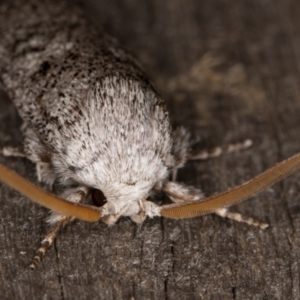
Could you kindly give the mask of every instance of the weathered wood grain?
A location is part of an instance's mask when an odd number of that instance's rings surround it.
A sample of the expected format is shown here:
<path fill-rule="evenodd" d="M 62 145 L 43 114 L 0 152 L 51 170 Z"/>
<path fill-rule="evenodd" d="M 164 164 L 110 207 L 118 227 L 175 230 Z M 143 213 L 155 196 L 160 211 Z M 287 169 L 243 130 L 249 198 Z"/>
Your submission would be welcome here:
<path fill-rule="evenodd" d="M 237 1 L 205 0 L 89 1 L 86 5 L 87 16 L 117 38 L 139 58 L 156 86 L 168 103 L 174 125 L 185 125 L 202 138 L 198 147 L 210 147 L 251 138 L 255 145 L 249 150 L 203 162 L 189 163 L 179 174 L 179 180 L 202 188 L 207 196 L 241 183 L 285 158 L 299 151 L 300 111 L 300 2 L 296 0 L 253 0 Z M 33 272 L 26 268 L 46 230 L 43 220 L 47 215 L 47 211 L 5 186 L 0 186 L 0 299 L 300 299 L 300 267 L 299 263 L 300 243 L 300 174 L 297 174 L 251 200 L 231 209 L 270 223 L 270 228 L 263 231 L 211 215 L 201 218 L 177 221 L 162 219 L 147 220 L 140 228 L 124 217 L 110 229 L 103 223 L 91 224 L 76 221 L 62 232 L 38 269 Z M 22 139 L 19 129 L 21 122 L 11 102 L 1 93 L 0 98 L 0 143 L 8 145 L 21 145 Z M 26 160 L 0 157 L 0 162 L 14 169 L 36 183 L 34 166 Z"/>

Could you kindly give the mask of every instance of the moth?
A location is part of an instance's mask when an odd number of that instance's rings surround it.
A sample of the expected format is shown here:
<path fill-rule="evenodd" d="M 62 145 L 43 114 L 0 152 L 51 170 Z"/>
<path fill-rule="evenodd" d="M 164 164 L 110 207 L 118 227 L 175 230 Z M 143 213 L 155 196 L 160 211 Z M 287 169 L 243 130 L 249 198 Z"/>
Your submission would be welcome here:
<path fill-rule="evenodd" d="M 2 87 L 11 98 L 24 122 L 22 129 L 24 136 L 24 145 L 22 149 L 3 147 L 2 154 L 7 156 L 24 157 L 32 161 L 36 166 L 38 180 L 48 185 L 50 189 L 54 186 L 60 186 L 57 196 L 40 189 L 4 166 L 0 165 L 0 179 L 36 202 L 54 211 L 48 220 L 51 227 L 29 268 L 35 269 L 60 230 L 75 218 L 93 222 L 100 220 L 112 225 L 122 216 L 127 216 L 137 223 L 156 216 L 176 219 L 189 218 L 213 213 L 263 228 L 267 225 L 228 211 L 228 207 L 248 198 L 300 169 L 300 154 L 295 155 L 241 186 L 204 200 L 200 189 L 176 182 L 176 173 L 187 161 L 215 156 L 223 152 L 218 148 L 211 152 L 194 153 L 191 149 L 192 143 L 189 132 L 183 128 L 172 131 L 168 114 L 164 102 L 147 79 L 137 62 L 110 37 L 101 34 L 88 24 L 79 8 L 64 1 L 45 1 L 23 0 L 0 6 L 0 75 Z M 148 199 L 156 190 L 165 193 L 174 203 L 160 206 Z M 99 194 L 103 205 L 99 207 L 86 204 L 87 195 Z M 252 142 L 246 141 L 231 147 L 227 152 L 247 148 Z"/>

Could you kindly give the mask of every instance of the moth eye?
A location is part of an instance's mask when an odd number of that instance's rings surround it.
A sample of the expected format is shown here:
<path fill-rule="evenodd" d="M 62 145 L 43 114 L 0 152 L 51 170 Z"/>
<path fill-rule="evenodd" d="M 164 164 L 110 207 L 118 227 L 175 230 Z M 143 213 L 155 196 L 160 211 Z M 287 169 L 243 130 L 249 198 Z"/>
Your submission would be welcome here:
<path fill-rule="evenodd" d="M 101 190 L 97 189 L 92 189 L 91 193 L 91 197 L 93 202 L 96 206 L 100 207 L 106 204 L 107 200 L 104 194 Z"/>

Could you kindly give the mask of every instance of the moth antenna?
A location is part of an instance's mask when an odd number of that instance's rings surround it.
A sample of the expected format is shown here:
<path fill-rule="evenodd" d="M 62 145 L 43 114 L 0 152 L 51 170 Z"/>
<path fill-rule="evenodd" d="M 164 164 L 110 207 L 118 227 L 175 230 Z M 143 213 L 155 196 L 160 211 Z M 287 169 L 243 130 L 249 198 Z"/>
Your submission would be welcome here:
<path fill-rule="evenodd" d="M 101 217 L 101 212 L 92 206 L 89 206 L 70 202 L 49 193 L 41 189 L 25 179 L 13 171 L 7 168 L 0 164 L 0 180 L 29 198 L 35 202 L 45 207 L 55 211 L 62 214 L 75 217 L 87 221 L 94 222 L 98 221 Z"/>
<path fill-rule="evenodd" d="M 173 204 L 161 209 L 160 214 L 161 216 L 174 219 L 179 219 L 195 217 L 211 213 L 219 209 L 227 207 L 238 203 L 262 191 L 285 178 L 300 170 L 300 152 L 273 167 L 247 182 L 237 187 L 209 198 L 200 202 L 195 202 L 183 205 Z"/>

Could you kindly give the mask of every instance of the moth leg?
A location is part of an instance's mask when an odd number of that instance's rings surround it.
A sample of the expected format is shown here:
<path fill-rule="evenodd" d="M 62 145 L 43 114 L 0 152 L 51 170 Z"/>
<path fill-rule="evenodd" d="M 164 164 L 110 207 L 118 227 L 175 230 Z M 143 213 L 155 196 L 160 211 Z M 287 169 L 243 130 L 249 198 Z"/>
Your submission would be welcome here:
<path fill-rule="evenodd" d="M 196 140 L 192 140 L 190 132 L 184 127 L 178 127 L 173 132 L 173 142 L 172 153 L 175 159 L 175 165 L 172 171 L 172 181 L 176 181 L 178 169 L 182 168 L 188 161 L 193 160 L 206 160 L 212 158 L 217 157 L 223 154 L 227 154 L 240 151 L 249 148 L 252 144 L 252 140 L 248 139 L 240 143 L 230 144 L 226 146 L 221 146 L 215 147 L 211 149 L 198 151 L 192 150 L 192 146 L 198 141 Z"/>
<path fill-rule="evenodd" d="M 17 147 L 13 147 L 5 146 L 0 148 L 0 152 L 3 156 L 8 157 L 23 157 L 27 158 L 27 156 L 24 151 L 23 149 Z"/>
<path fill-rule="evenodd" d="M 42 259 L 45 255 L 47 251 L 53 243 L 54 240 L 58 234 L 60 230 L 64 228 L 68 223 L 72 221 L 73 217 L 64 217 L 62 220 L 57 223 L 56 223 L 51 227 L 43 241 L 42 240 L 41 245 L 38 249 L 30 265 L 29 266 L 30 269 L 35 270 L 38 265 L 41 261 Z"/>
<path fill-rule="evenodd" d="M 175 203 L 190 203 L 193 201 L 200 201 L 205 197 L 200 190 L 190 186 L 185 185 L 180 183 L 168 181 L 158 184 L 154 187 L 156 190 L 160 190 L 167 194 L 168 197 Z M 244 216 L 239 213 L 229 212 L 227 208 L 223 208 L 215 212 L 214 213 L 224 218 L 227 218 L 236 221 L 245 223 L 249 225 L 259 227 L 263 229 L 267 228 L 269 225 L 265 223 L 257 221 L 252 218 Z"/>
<path fill-rule="evenodd" d="M 140 212 L 138 214 L 130 216 L 131 220 L 136 223 L 139 224 L 143 223 L 145 220 L 147 216 L 146 211 L 146 209 L 144 203 L 148 201 L 145 200 L 142 200 L 138 203 L 140 203 Z"/>
<path fill-rule="evenodd" d="M 192 201 L 196 201 L 200 200 L 204 198 L 204 195 L 200 189 L 180 183 L 171 181 L 166 181 L 168 182 L 163 182 L 159 183 L 154 186 L 154 190 L 158 190 L 162 191 L 175 203 L 187 203 Z"/>
<path fill-rule="evenodd" d="M 242 214 L 233 212 L 229 212 L 227 208 L 223 208 L 215 212 L 215 214 L 224 218 L 226 218 L 239 222 L 245 223 L 251 226 L 260 227 L 258 228 L 265 229 L 269 227 L 269 224 L 258 221 L 253 219 L 254 218 L 243 216 Z"/>
<path fill-rule="evenodd" d="M 69 223 L 74 220 L 74 217 L 66 216 L 53 212 L 47 221 L 51 226 L 46 236 L 41 243 L 41 245 L 38 249 L 29 267 L 30 269 L 35 270 L 38 265 L 41 261 L 52 244 L 61 229 L 62 229 Z M 70 189 L 61 196 L 71 202 L 79 203 L 86 197 L 89 191 L 89 188 L 81 186 L 73 189 Z M 67 197 L 66 194 L 70 194 Z"/>
<path fill-rule="evenodd" d="M 253 143 L 251 139 L 247 139 L 240 143 L 230 144 L 225 146 L 221 146 L 215 147 L 209 150 L 193 151 L 192 150 L 190 154 L 189 152 L 188 160 L 205 160 L 211 158 L 217 157 L 223 154 L 227 154 L 235 152 L 240 152 L 238 151 L 244 150 L 250 147 Z"/>
<path fill-rule="evenodd" d="M 117 214 L 110 214 L 102 217 L 101 220 L 105 223 L 110 226 L 116 223 L 121 216 L 126 212 L 129 206 L 130 205 L 128 205 L 124 206 Z"/>

